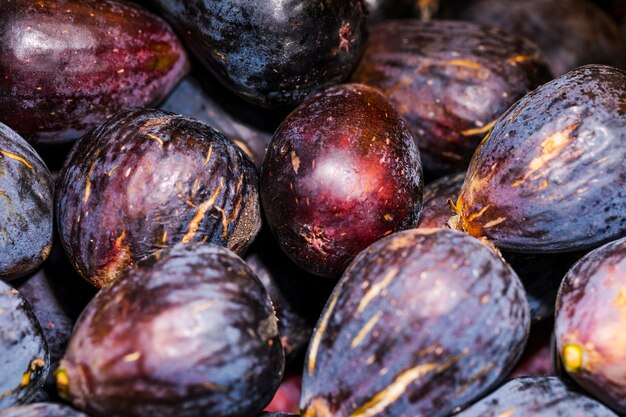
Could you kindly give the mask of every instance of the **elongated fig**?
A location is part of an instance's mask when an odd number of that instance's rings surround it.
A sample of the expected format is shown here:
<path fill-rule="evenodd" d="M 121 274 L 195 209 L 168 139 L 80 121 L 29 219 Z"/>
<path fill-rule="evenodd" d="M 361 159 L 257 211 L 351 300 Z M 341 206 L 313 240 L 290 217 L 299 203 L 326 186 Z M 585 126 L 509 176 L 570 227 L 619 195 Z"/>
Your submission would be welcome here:
<path fill-rule="evenodd" d="M 510 267 L 485 245 L 467 235 L 447 229 L 414 229 L 395 233 L 374 243 L 356 257 L 338 283 L 315 330 L 305 362 L 301 403 L 302 417 L 359 417 L 370 416 L 391 417 L 448 416 L 456 409 L 475 401 L 495 386 L 506 376 L 522 353 L 528 334 L 530 321 L 528 306 L 521 283 Z"/>
<path fill-rule="evenodd" d="M 277 130 L 268 148 L 261 175 L 261 198 L 265 214 L 272 231 L 283 249 L 295 262 L 308 271 L 322 276 L 337 277 L 360 251 L 384 235 L 413 227 L 417 224 L 422 204 L 423 177 L 419 153 L 404 122 L 388 101 L 377 90 L 358 84 L 348 84 L 331 88 L 309 98 L 290 114 Z"/>
<path fill-rule="evenodd" d="M 56 377 L 60 393 L 77 407 L 95 416 L 177 416 L 250 417 L 258 415 L 270 400 L 282 377 L 284 365 L 284 357 L 278 334 L 276 320 L 269 297 L 262 284 L 241 258 L 225 248 L 216 245 L 193 243 L 163 250 L 144 260 L 137 268 L 126 271 L 122 277 L 101 290 L 83 312 Z"/>
<path fill-rule="evenodd" d="M 181 242 L 206 241 L 228 247 L 238 253 L 244 252 L 260 228 L 261 220 L 256 168 L 243 151 L 227 138 L 210 127 L 194 119 L 157 110 L 128 110 L 117 114 L 76 143 L 61 172 L 56 203 L 60 239 L 73 265 L 82 276 L 99 287 L 115 279 L 122 270 L 159 249 Z"/>
<path fill-rule="evenodd" d="M 466 169 L 474 150 L 496 119 L 511 105 L 530 91 L 553 78 L 537 48 L 530 42 L 497 29 L 468 22 L 435 20 L 429 23 L 416 20 L 388 21 L 373 27 L 362 59 L 350 80 L 379 88 L 406 119 L 418 146 L 426 170 L 446 173 Z"/>
<path fill-rule="evenodd" d="M 35 150 L 19 135 L 4 124 L 0 124 L 0 279 L 11 279 L 24 275 L 38 268 L 48 256 L 52 248 L 54 184 L 48 169 Z"/>
<path fill-rule="evenodd" d="M 593 247 L 626 234 L 626 118 L 626 72 L 609 66 L 589 65 L 574 70 L 540 87 L 520 100 L 498 119 L 491 133 L 476 150 L 456 205 L 458 215 L 450 224 L 476 237 L 486 237 L 500 248 L 518 252 L 559 252 L 581 250 Z"/>
<path fill-rule="evenodd" d="M 44 2 L 34 2 L 30 0 L 7 0 L 0 10 L 0 120 L 14 129 L 32 143 L 57 143 L 75 140 L 118 110 L 131 106 L 153 106 L 165 97 L 187 70 L 187 59 L 183 48 L 170 27 L 161 19 L 136 5 L 114 0 L 48 0 Z"/>
<path fill-rule="evenodd" d="M 310 0 L 287 2 L 280 0 L 230 0 L 227 5 L 222 0 L 151 0 L 162 9 L 164 16 L 170 20 L 195 56 L 227 86 L 243 97 L 255 103 L 268 107 L 294 107 L 312 92 L 343 81 L 353 69 L 360 57 L 367 32 L 367 18 L 364 0 L 346 0 L 342 1 Z"/>
<path fill-rule="evenodd" d="M 607 244 L 591 252 L 584 257 L 568 272 L 560 288 L 557 302 L 555 328 L 556 348 L 565 370 L 581 387 L 619 413 L 626 413 L 626 378 L 623 373 L 626 368 L 626 340 L 624 334 L 626 299 L 626 237 Z"/>
<path fill-rule="evenodd" d="M 516 417 L 520 416 L 531 417 L 565 417 L 579 415 L 587 417 L 618 417 L 613 412 L 598 402 L 584 395 L 572 390 L 557 377 L 526 377 L 512 380 L 466 410 L 455 415 L 459 417 L 498 417 L 507 416 Z"/>
<path fill-rule="evenodd" d="M 0 410 L 14 405 L 27 403 L 36 395 L 43 385 L 49 370 L 49 357 L 48 348 L 40 326 L 34 314 L 30 305 L 17 290 L 0 280 L 0 368 L 2 377 L 0 379 Z"/>
<path fill-rule="evenodd" d="M 54 403 L 37 403 L 33 404 L 11 407 L 0 411 L 0 417 L 88 417 L 87 415 L 74 409 L 71 407 L 66 405 Z"/>

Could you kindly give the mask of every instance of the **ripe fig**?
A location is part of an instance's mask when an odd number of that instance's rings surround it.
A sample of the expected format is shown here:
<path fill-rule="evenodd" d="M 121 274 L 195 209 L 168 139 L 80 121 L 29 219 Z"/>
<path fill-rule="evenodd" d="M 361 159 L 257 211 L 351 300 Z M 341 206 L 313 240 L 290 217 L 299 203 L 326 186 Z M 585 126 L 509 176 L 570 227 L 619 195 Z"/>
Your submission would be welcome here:
<path fill-rule="evenodd" d="M 517 252 L 537 253 L 575 251 L 591 248 L 626 234 L 626 133 L 626 72 L 612 67 L 597 65 L 590 65 L 576 69 L 540 87 L 524 97 L 498 119 L 491 132 L 475 152 L 456 206 L 457 215 L 450 224 L 476 237 L 485 237 L 500 248 Z"/>
<path fill-rule="evenodd" d="M 14 129 L 32 143 L 55 143 L 73 141 L 117 111 L 130 106 L 152 106 L 162 100 L 186 72 L 188 64 L 184 50 L 171 28 L 162 19 L 132 3 L 113 0 L 50 0 L 39 2 L 28 0 L 5 0 L 0 11 L 0 120 Z"/>
<path fill-rule="evenodd" d="M 405 123 L 384 96 L 374 89 L 359 84 L 349 84 L 330 88 L 309 98 L 285 119 L 276 132 L 267 151 L 261 175 L 261 198 L 268 224 L 283 249 L 298 265 L 315 274 L 330 277 L 338 277 L 358 252 L 385 235 L 413 227 L 417 224 L 422 204 L 423 177 L 419 153 Z"/>
<path fill-rule="evenodd" d="M 180 242 L 205 241 L 222 245 L 239 253 L 244 252 L 260 228 L 261 220 L 256 170 L 253 164 L 233 142 L 207 125 L 191 118 L 157 110 L 135 110 L 119 112 L 76 143 L 61 172 L 56 203 L 60 239 L 71 262 L 82 276 L 100 288 L 113 280 L 126 268 L 157 250 Z"/>
<path fill-rule="evenodd" d="M 126 271 L 123 276 L 101 290 L 86 308 L 78 321 L 66 354 L 56 375 L 59 392 L 77 407 L 96 417 L 113 416 L 193 417 L 202 415 L 216 417 L 253 417 L 260 413 L 271 399 L 283 375 L 284 357 L 277 330 L 277 324 L 270 300 L 263 286 L 243 260 L 227 249 L 216 245 L 193 243 L 165 249 L 142 261 L 138 267 Z"/>
<path fill-rule="evenodd" d="M 458 409 L 472 403 L 492 389 L 508 374 L 522 353 L 528 334 L 530 322 L 528 306 L 521 283 L 511 268 L 490 248 L 467 235 L 447 229 L 414 229 L 396 233 L 379 240 L 360 253 L 347 269 L 336 287 L 316 327 L 305 361 L 301 403 L 302 417 L 362 417 L 366 416 L 393 417 L 433 417 L 448 416 Z"/>
<path fill-rule="evenodd" d="M 38 268 L 48 256 L 52 248 L 54 183 L 47 167 L 35 150 L 19 135 L 0 122 L 0 220 L 0 278 L 5 280 L 20 277 Z"/>
<path fill-rule="evenodd" d="M 291 2 L 280 0 L 230 0 L 227 5 L 222 0 L 152 0 L 176 28 L 188 47 L 203 64 L 228 87 L 246 99 L 262 106 L 278 108 L 295 106 L 312 92 L 343 81 L 353 69 L 360 57 L 367 32 L 367 15 L 364 0 L 346 0 L 342 1 L 310 0 Z"/>
<path fill-rule="evenodd" d="M 11 407 L 0 411 L 0 417 L 88 417 L 87 415 L 74 409 L 71 407 L 66 405 L 54 403 L 36 403 L 34 404 Z"/>
<path fill-rule="evenodd" d="M 498 117 L 525 94 L 553 78 L 538 49 L 528 41 L 497 29 L 468 22 L 436 20 L 429 22 L 414 20 L 387 21 L 373 27 L 362 59 L 350 80 L 379 88 L 406 120 L 417 143 L 425 169 L 439 174 L 465 170 L 476 147 Z"/>

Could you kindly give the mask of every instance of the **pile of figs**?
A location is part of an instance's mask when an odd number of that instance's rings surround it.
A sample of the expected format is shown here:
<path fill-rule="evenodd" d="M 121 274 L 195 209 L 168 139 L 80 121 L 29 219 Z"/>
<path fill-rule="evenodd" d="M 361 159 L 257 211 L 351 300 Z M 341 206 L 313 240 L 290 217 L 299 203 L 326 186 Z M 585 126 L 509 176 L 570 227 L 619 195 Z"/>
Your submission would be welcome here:
<path fill-rule="evenodd" d="M 0 417 L 507 417 L 626 416 L 626 6 L 621 1 L 567 0 L 2 0 L 0 7 Z"/>

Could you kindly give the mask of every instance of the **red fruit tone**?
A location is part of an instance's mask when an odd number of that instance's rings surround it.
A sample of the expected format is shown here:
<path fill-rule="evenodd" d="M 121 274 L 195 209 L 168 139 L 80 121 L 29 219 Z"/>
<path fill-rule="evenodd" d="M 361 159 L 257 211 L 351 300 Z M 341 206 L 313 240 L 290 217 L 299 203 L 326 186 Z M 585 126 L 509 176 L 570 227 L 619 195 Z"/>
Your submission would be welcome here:
<path fill-rule="evenodd" d="M 293 374 L 286 377 L 282 382 L 269 405 L 266 407 L 265 411 L 272 412 L 282 412 L 297 413 L 299 408 L 299 401 L 301 393 L 301 384 L 302 374 Z"/>

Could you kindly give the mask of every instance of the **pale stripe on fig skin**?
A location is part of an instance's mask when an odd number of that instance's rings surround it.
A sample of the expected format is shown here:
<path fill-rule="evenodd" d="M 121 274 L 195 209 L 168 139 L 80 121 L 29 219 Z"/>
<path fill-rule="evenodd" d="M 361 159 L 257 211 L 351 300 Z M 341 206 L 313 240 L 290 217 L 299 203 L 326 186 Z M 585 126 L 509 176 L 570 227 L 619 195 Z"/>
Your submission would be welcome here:
<path fill-rule="evenodd" d="M 33 168 L 31 164 L 24 158 L 19 155 L 10 152 L 5 150 L 0 150 L 0 154 L 4 155 L 6 157 L 17 161 L 23 164 L 28 168 L 31 169 Z"/>
<path fill-rule="evenodd" d="M 338 299 L 340 294 L 336 293 L 332 298 L 329 303 L 325 314 L 320 323 L 319 328 L 315 331 L 312 339 L 309 353 L 308 372 L 312 376 L 315 368 L 316 360 L 320 343 L 333 310 L 336 303 Z"/>

